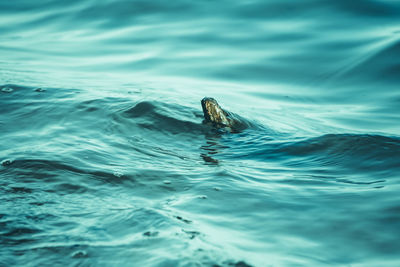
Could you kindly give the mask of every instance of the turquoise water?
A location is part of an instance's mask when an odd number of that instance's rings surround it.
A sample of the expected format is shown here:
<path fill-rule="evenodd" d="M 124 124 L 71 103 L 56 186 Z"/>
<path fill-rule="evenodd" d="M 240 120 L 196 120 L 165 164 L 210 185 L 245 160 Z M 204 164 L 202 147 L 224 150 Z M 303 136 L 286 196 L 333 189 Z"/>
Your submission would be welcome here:
<path fill-rule="evenodd" d="M 307 0 L 303 1 L 125 1 L 121 0 L 25 1 L 0 1 L 0 266 L 384 266 L 400 266 L 400 234 L 400 2 L 392 0 L 322 1 Z M 217 99 L 223 108 L 239 115 L 255 126 L 238 133 L 219 131 L 204 123 L 200 102 L 205 95 Z"/>

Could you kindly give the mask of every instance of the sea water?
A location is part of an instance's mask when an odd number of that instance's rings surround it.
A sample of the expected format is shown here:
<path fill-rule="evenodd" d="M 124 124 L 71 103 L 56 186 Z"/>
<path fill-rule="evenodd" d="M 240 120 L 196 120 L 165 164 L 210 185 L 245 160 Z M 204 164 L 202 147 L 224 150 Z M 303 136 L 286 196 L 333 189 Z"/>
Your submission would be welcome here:
<path fill-rule="evenodd" d="M 392 0 L 325 1 L 321 0 L 162 1 L 86 0 L 3 1 L 0 7 L 0 266 L 326 266 L 400 266 L 400 2 Z M 204 123 L 200 100 L 205 96 L 214 97 L 224 109 L 239 115 L 255 126 L 238 133 L 219 131 Z"/>

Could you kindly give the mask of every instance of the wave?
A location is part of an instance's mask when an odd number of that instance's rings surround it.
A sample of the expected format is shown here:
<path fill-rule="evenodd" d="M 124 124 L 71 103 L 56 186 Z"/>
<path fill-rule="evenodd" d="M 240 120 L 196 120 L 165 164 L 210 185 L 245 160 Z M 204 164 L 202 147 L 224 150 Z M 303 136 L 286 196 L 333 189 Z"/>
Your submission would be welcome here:
<path fill-rule="evenodd" d="M 399 83 L 399 76 L 398 74 L 400 66 L 396 59 L 400 54 L 400 42 L 398 37 L 396 38 L 393 37 L 374 45 L 374 47 L 370 48 L 368 52 L 364 53 L 354 60 L 354 62 L 339 72 L 340 79 L 349 79 L 351 80 L 355 78 L 364 79 L 372 79 L 375 81 L 384 80 L 388 85 L 391 81 L 393 85 Z"/>
<path fill-rule="evenodd" d="M 186 134 L 184 133 L 195 134 L 204 133 L 207 131 L 207 127 L 202 124 L 202 116 L 198 111 L 189 109 L 182 106 L 157 102 L 143 101 L 138 103 L 134 106 L 117 113 L 115 117 L 120 123 L 129 124 L 134 123 L 141 128 L 174 134 Z"/>
<path fill-rule="evenodd" d="M 345 169 L 352 170 L 363 173 L 372 171 L 384 174 L 386 173 L 399 174 L 400 168 L 400 158 L 396 155 L 400 155 L 400 138 L 392 136 L 371 135 L 365 134 L 329 134 L 318 137 L 312 138 L 306 138 L 299 141 L 281 140 L 273 139 L 269 140 L 266 138 L 261 142 L 246 144 L 240 149 L 234 149 L 233 157 L 237 159 L 245 159 L 256 160 L 260 162 L 280 162 L 280 164 L 296 167 L 310 168 L 316 168 L 336 171 Z M 244 151 L 253 151 L 249 153 Z"/>
<path fill-rule="evenodd" d="M 19 177 L 19 181 L 28 184 L 32 182 L 55 183 L 59 193 L 81 193 L 88 190 L 87 186 L 90 184 L 90 180 L 92 179 L 108 185 L 113 184 L 124 183 L 127 185 L 129 181 L 133 183 L 134 179 L 128 175 L 110 171 L 104 171 L 98 168 L 86 167 L 82 163 L 77 160 L 75 165 L 54 160 L 42 159 L 22 159 L 13 159 L 3 160 L 1 164 L 0 172 L 4 176 L 14 177 L 15 176 Z M 17 187 L 16 190 L 13 186 L 12 191 L 19 193 L 31 190 Z M 81 176 L 85 176 L 88 180 L 83 183 L 80 179 Z M 69 177 L 69 179 L 65 179 L 65 177 Z"/>
<path fill-rule="evenodd" d="M 253 127 L 239 134 L 224 134 L 203 123 L 202 110 L 177 104 L 152 100 L 141 101 L 119 97 L 109 97 L 79 101 L 71 97 L 71 91 L 60 89 L 37 90 L 33 87 L 27 87 L 12 85 L 3 85 L 4 96 L 0 101 L 2 112 L 8 116 L 0 122 L 10 136 L 19 132 L 22 137 L 28 131 L 39 131 L 52 138 L 65 134 L 73 135 L 80 143 L 67 145 L 79 147 L 83 143 L 94 152 L 101 142 L 104 146 L 104 152 L 117 147 L 125 154 L 127 143 L 141 160 L 146 156 L 150 162 L 152 157 L 167 159 L 172 156 L 183 159 L 192 158 L 191 153 L 196 152 L 207 162 L 219 163 L 221 159 L 249 159 L 264 162 L 272 161 L 292 166 L 318 166 L 328 168 L 345 168 L 365 172 L 374 170 L 381 172 L 399 170 L 400 163 L 396 155 L 400 155 L 400 141 L 398 137 L 392 136 L 361 134 L 328 134 L 317 137 L 296 139 L 291 135 L 272 131 L 265 127 Z M 73 171 L 67 166 L 58 166 L 62 169 Z M 108 138 L 108 134 L 116 137 L 112 139 Z M 12 122 L 19 120 L 18 126 Z M 179 146 L 184 151 L 178 151 Z M 69 126 L 60 127 L 60 124 Z M 28 161 L 23 163 L 30 165 Z"/>

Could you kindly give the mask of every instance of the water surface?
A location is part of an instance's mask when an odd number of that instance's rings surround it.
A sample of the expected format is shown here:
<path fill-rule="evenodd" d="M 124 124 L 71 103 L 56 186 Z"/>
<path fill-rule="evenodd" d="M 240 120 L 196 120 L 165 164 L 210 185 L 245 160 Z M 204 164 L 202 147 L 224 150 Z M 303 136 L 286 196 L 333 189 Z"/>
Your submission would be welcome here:
<path fill-rule="evenodd" d="M 398 266 L 400 243 L 400 125 L 399 121 L 400 91 L 400 3 L 391 0 L 327 1 L 192 1 L 59 1 L 49 0 L 37 2 L 20 0 L 0 2 L 0 266 L 15 266 L 211 266 Z M 200 101 L 205 96 L 215 97 L 223 108 L 240 115 L 255 126 L 238 133 L 218 131 L 203 123 Z"/>

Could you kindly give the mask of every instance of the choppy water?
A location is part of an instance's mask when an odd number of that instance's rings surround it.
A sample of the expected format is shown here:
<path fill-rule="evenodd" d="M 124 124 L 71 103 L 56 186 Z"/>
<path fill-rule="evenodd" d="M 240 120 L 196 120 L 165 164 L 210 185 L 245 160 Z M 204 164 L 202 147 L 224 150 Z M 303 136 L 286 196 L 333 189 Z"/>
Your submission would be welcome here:
<path fill-rule="evenodd" d="M 347 266 L 400 266 L 400 2 L 387 0 L 327 1 L 185 1 L 105 1 L 0 1 L 0 266 L 307 266 L 340 265 Z M 206 96 L 215 97 L 225 109 L 240 115 L 257 126 L 238 133 L 222 133 L 203 123 L 200 99 Z"/>

